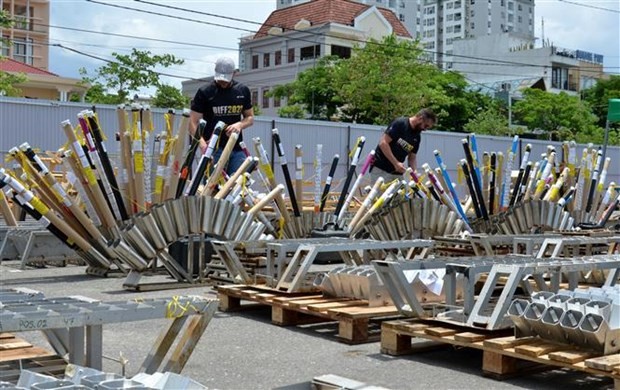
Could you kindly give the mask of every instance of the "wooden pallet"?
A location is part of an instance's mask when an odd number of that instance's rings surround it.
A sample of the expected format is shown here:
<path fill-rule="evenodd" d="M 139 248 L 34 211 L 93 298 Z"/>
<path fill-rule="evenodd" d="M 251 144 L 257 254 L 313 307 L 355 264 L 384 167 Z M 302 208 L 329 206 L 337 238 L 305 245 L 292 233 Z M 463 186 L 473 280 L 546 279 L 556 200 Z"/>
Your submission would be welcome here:
<path fill-rule="evenodd" d="M 484 375 L 500 379 L 514 376 L 535 369 L 567 368 L 614 379 L 615 389 L 620 389 L 620 354 L 603 356 L 589 351 L 580 350 L 573 346 L 565 344 L 553 343 L 536 337 L 516 338 L 512 335 L 507 337 L 506 332 L 475 330 L 449 325 L 414 320 L 383 321 L 381 332 L 381 352 L 390 355 L 400 355 L 413 353 L 431 347 L 428 343 L 417 349 L 411 342 L 412 338 L 420 338 L 430 341 L 434 347 L 449 345 L 483 350 L 482 369 Z M 523 365 L 524 361 L 536 364 Z"/>
<path fill-rule="evenodd" d="M 217 287 L 220 311 L 232 311 L 240 309 L 242 300 L 253 302 L 271 307 L 271 313 L 272 323 L 281 326 L 299 325 L 311 323 L 338 322 L 338 340 L 350 344 L 356 344 L 376 341 L 380 340 L 380 332 L 372 329 L 379 322 L 387 318 L 394 318 L 399 315 L 398 311 L 394 306 L 368 307 L 367 300 L 358 300 L 347 298 L 336 298 L 326 297 L 319 293 L 301 293 L 293 294 L 287 293 L 260 286 L 229 285 Z"/>
<path fill-rule="evenodd" d="M 52 376 L 59 377 L 63 376 L 67 364 L 66 360 L 43 348 L 33 346 L 32 344 L 9 333 L 0 333 L 0 382 L 7 382 L 16 383 L 19 378 L 22 369 L 30 370 L 39 373 Z"/>

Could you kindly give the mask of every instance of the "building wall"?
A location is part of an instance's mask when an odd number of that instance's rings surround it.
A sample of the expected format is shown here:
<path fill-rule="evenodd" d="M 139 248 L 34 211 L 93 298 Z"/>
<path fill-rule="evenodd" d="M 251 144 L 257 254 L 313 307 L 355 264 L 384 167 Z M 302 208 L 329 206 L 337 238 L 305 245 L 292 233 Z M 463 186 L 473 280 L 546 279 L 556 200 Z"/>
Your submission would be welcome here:
<path fill-rule="evenodd" d="M 23 62 L 41 69 L 47 70 L 49 66 L 49 49 L 47 45 L 49 42 L 49 21 L 50 15 L 49 0 L 1 0 L 2 8 L 7 11 L 12 18 L 19 21 L 11 28 L 0 29 L 2 36 L 13 42 L 13 45 L 3 49 L 1 54 L 17 61 Z"/>
<path fill-rule="evenodd" d="M 422 42 L 427 49 L 433 52 L 431 58 L 443 67 L 450 69 L 459 58 L 453 58 L 452 55 L 454 50 L 453 43 L 458 40 L 473 37 L 477 37 L 505 32 L 513 32 L 533 40 L 534 34 L 534 0 L 426 0 L 422 0 L 422 11 Z"/>
<path fill-rule="evenodd" d="M 521 35 L 510 33 L 504 33 L 474 38 L 458 40 L 454 44 L 454 54 L 470 57 L 465 60 L 455 62 L 453 69 L 462 73 L 473 82 L 488 85 L 516 81 L 543 79 L 547 90 L 554 93 L 564 92 L 575 95 L 583 89 L 590 87 L 599 79 L 604 77 L 602 65 L 603 61 L 602 56 L 578 50 L 569 50 L 552 46 L 534 48 L 533 41 Z M 578 57 L 592 57 L 591 62 Z M 494 61 L 498 59 L 508 62 L 504 64 Z"/>
<path fill-rule="evenodd" d="M 271 129 L 278 128 L 288 160 L 292 161 L 295 145 L 301 144 L 303 148 L 304 177 L 309 183 L 314 170 L 313 166 L 317 144 L 323 144 L 322 178 L 325 178 L 334 155 L 339 153 L 340 157 L 338 168 L 333 187 L 335 191 L 341 186 L 350 162 L 346 157 L 358 138 L 362 136 L 366 137 L 366 143 L 362 155 L 363 159 L 376 146 L 385 126 L 377 126 L 319 121 L 298 120 L 261 116 L 256 118 L 254 126 L 243 131 L 249 147 L 253 150 L 251 139 L 259 136 L 275 167 L 277 182 L 285 182 L 271 140 Z M 74 126 L 77 122 L 77 113 L 91 106 L 84 104 L 8 98 L 0 97 L 0 145 L 0 159 L 11 148 L 25 142 L 42 151 L 56 150 L 66 144 L 67 140 L 60 126 L 60 122 L 69 118 Z M 456 166 L 460 159 L 464 158 L 461 140 L 469 134 L 432 131 L 428 131 L 423 134 L 417 164 L 429 163 L 433 168 L 437 167 L 433 152 L 436 149 L 440 151 L 453 181 L 457 181 Z M 106 148 L 114 158 L 118 155 L 119 145 L 114 139 L 114 133 L 118 131 L 118 121 L 115 106 L 100 105 L 96 107 L 102 128 L 107 136 Z M 477 136 L 478 153 L 489 152 L 501 152 L 506 154 L 513 140 L 508 137 Z M 532 144 L 532 156 L 540 156 L 550 144 L 561 150 L 561 143 L 526 139 L 519 141 L 518 155 L 522 156 L 526 143 Z M 620 171 L 617 163 L 620 159 L 620 147 L 608 147 L 607 155 L 612 160 L 606 182 L 620 182 Z M 164 130 L 164 109 L 152 109 L 155 134 Z M 466 186 L 462 182 L 457 188 L 462 192 Z M 176 127 L 180 123 L 177 116 Z M 577 150 L 583 149 L 581 144 Z"/>

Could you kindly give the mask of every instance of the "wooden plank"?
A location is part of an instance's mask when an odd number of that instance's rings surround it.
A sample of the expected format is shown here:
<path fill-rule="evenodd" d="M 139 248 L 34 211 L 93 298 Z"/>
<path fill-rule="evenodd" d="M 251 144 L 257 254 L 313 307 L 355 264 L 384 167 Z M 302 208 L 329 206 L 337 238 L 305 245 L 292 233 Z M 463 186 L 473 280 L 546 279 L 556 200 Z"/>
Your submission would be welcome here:
<path fill-rule="evenodd" d="M 14 334 L 10 333 L 0 333 L 0 340 L 5 339 L 10 339 L 15 338 Z"/>
<path fill-rule="evenodd" d="M 542 341 L 537 341 L 530 344 L 519 345 L 514 348 L 516 353 L 519 353 L 527 356 L 536 357 L 564 349 L 565 346 L 555 343 L 548 342 Z"/>
<path fill-rule="evenodd" d="M 594 358 L 592 358 L 585 360 L 585 366 L 591 368 L 609 372 L 613 371 L 616 367 L 620 367 L 620 354 L 614 354 L 610 355 Z"/>
<path fill-rule="evenodd" d="M 505 355 L 500 352 L 495 352 L 487 350 L 483 350 L 483 358 L 482 369 L 485 374 L 501 378 L 516 373 L 518 370 L 518 359 Z"/>
<path fill-rule="evenodd" d="M 366 318 L 384 316 L 396 315 L 400 312 L 393 306 L 382 306 L 380 307 L 348 307 L 328 310 L 327 314 L 338 318 L 340 317 L 361 318 Z"/>
<path fill-rule="evenodd" d="M 32 344 L 24 340 L 16 338 L 12 339 L 6 339 L 0 340 L 0 350 L 4 351 L 9 350 L 23 348 L 27 348 L 32 347 Z"/>
<path fill-rule="evenodd" d="M 451 336 L 457 333 L 457 330 L 443 327 L 429 327 L 424 329 L 424 333 L 425 333 L 432 336 L 441 337 Z"/>
<path fill-rule="evenodd" d="M 53 356 L 54 354 L 47 350 L 43 348 L 37 347 L 32 347 L 28 348 L 22 349 L 3 351 L 0 355 L 0 362 L 4 362 L 14 360 L 32 358 L 49 356 Z"/>
<path fill-rule="evenodd" d="M 285 306 L 289 304 L 290 302 L 298 300 L 323 298 L 322 297 L 324 296 L 320 295 L 307 295 L 303 296 L 286 296 L 276 297 L 272 299 L 272 303 L 281 305 Z"/>
<path fill-rule="evenodd" d="M 464 342 L 479 342 L 485 340 L 488 336 L 484 334 L 475 333 L 471 332 L 464 332 L 462 333 L 458 333 L 454 335 L 454 340 Z"/>
<path fill-rule="evenodd" d="M 532 341 L 533 337 L 517 338 L 513 337 L 515 336 L 507 336 L 509 337 L 504 337 L 489 339 L 483 341 L 483 345 L 484 347 L 500 349 L 514 348 L 515 347 L 522 344 L 526 344 Z"/>
<path fill-rule="evenodd" d="M 573 364 L 577 363 L 596 356 L 594 353 L 585 351 L 578 351 L 560 351 L 549 353 L 550 360 L 566 363 Z"/>
<path fill-rule="evenodd" d="M 288 307 L 295 309 L 301 308 L 310 305 L 325 303 L 340 302 L 350 300 L 349 298 L 329 298 L 319 297 L 321 298 L 304 299 L 288 300 Z"/>
<path fill-rule="evenodd" d="M 365 302 L 361 300 L 354 300 L 352 301 L 342 301 L 334 302 L 320 303 L 307 305 L 306 309 L 310 311 L 317 312 L 323 312 L 332 309 L 359 305 Z"/>

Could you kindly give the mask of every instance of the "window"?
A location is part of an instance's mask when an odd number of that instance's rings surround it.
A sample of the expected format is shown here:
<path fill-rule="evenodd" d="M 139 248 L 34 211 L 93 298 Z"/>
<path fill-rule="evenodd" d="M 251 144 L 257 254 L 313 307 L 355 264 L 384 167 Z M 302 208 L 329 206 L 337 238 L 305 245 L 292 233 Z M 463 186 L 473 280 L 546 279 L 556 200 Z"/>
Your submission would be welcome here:
<path fill-rule="evenodd" d="M 518 23 L 522 23 L 522 16 L 518 16 Z"/>
<path fill-rule="evenodd" d="M 405 16 L 403 14 L 399 14 L 399 19 L 401 22 L 405 22 Z"/>
<path fill-rule="evenodd" d="M 334 55 L 338 56 L 340 58 L 350 58 L 351 56 L 351 48 L 336 45 L 332 45 L 331 50 L 331 54 Z"/>
<path fill-rule="evenodd" d="M 282 56 L 282 52 L 279 50 L 275 52 L 274 63 L 275 66 L 281 65 Z"/>
<path fill-rule="evenodd" d="M 316 58 L 320 57 L 320 45 L 316 45 L 312 46 L 308 46 L 303 48 L 301 48 L 300 55 L 300 60 L 304 60 Z"/>
<path fill-rule="evenodd" d="M 30 65 L 33 65 L 33 39 L 25 39 L 13 38 L 13 59 L 20 62 Z"/>
<path fill-rule="evenodd" d="M 456 21 L 460 21 L 461 19 L 461 13 L 456 13 L 454 16 L 454 20 Z"/>
<path fill-rule="evenodd" d="M 470 24 L 470 29 L 473 30 L 475 29 L 475 24 L 476 23 L 472 22 Z"/>
<path fill-rule="evenodd" d="M 461 25 L 455 25 L 454 28 L 454 33 L 460 33 L 461 31 Z"/>
<path fill-rule="evenodd" d="M 258 104 L 258 90 L 254 89 L 252 90 L 251 91 L 251 103 L 254 107 L 255 106 Z"/>
<path fill-rule="evenodd" d="M 258 59 L 259 61 L 258 55 L 253 55 L 252 58 L 252 69 L 257 69 L 258 67 Z"/>
<path fill-rule="evenodd" d="M 508 2 L 508 10 L 509 10 L 513 11 L 514 9 L 514 3 L 510 2 Z"/>
<path fill-rule="evenodd" d="M 270 65 L 270 55 L 271 54 L 267 53 L 263 55 L 263 67 L 269 67 Z"/>
<path fill-rule="evenodd" d="M 19 5 L 15 5 L 14 10 L 14 16 L 15 22 L 14 27 L 17 29 L 28 30 L 33 31 L 33 25 L 31 22 L 33 18 L 33 8 Z"/>
<path fill-rule="evenodd" d="M 269 99 L 268 92 L 269 94 L 269 89 L 264 89 L 262 92 L 262 108 L 269 108 Z"/>
<path fill-rule="evenodd" d="M 274 108 L 277 108 L 281 106 L 281 99 L 279 97 L 275 97 L 273 98 L 274 102 L 273 101 Z"/>
<path fill-rule="evenodd" d="M 10 56 L 9 55 L 9 46 L 1 41 L 0 42 L 0 49 L 1 47 L 0 55 L 6 57 Z M 9 36 L 2 36 L 3 41 L 4 40 L 8 40 L 9 38 Z"/>
<path fill-rule="evenodd" d="M 294 48 L 290 48 L 289 50 L 288 48 L 288 60 L 287 58 L 288 63 L 292 63 L 295 62 L 295 50 Z"/>
<path fill-rule="evenodd" d="M 518 11 L 522 11 L 522 5 L 520 4 L 518 4 Z"/>

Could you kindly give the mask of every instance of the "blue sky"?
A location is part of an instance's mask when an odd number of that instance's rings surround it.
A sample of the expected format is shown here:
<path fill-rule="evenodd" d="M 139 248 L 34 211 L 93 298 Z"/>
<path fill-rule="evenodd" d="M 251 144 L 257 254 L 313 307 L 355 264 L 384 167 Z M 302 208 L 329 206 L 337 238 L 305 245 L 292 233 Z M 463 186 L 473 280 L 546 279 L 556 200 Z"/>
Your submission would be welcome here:
<path fill-rule="evenodd" d="M 65 77 L 80 78 L 78 70 L 82 67 L 91 72 L 106 63 L 83 54 L 112 59 L 112 52 L 127 54 L 134 48 L 158 54 L 170 53 L 185 60 L 185 65 L 169 67 L 165 72 L 179 77 L 164 77 L 165 82 L 180 87 L 182 79 L 206 77 L 213 74 L 214 62 L 220 55 L 228 55 L 236 60 L 239 38 L 252 34 L 276 7 L 276 0 L 215 0 L 157 1 L 158 4 L 194 10 L 190 13 L 128 0 L 95 0 L 119 6 L 134 8 L 190 19 L 184 20 L 107 6 L 83 0 L 52 0 L 50 25 L 96 31 L 104 34 L 94 34 L 50 27 L 50 39 L 52 44 L 59 44 L 85 53 L 79 54 L 57 47 L 50 47 L 50 71 Z M 541 22 L 544 18 L 544 36 L 557 46 L 573 49 L 580 49 L 604 55 L 606 72 L 620 74 L 620 2 L 616 0 L 536 0 L 536 37 L 542 37 Z M 190 44 L 184 46 L 171 43 L 143 40 L 144 37 Z M 205 15 L 200 12 L 255 22 L 249 23 Z M 131 35 L 131 39 L 108 34 Z M 228 28 L 212 25 L 218 24 L 235 28 Z M 191 44 L 203 45 L 198 48 Z M 198 23 L 190 20 L 203 21 Z M 602 10 L 596 7 L 612 10 Z"/>

